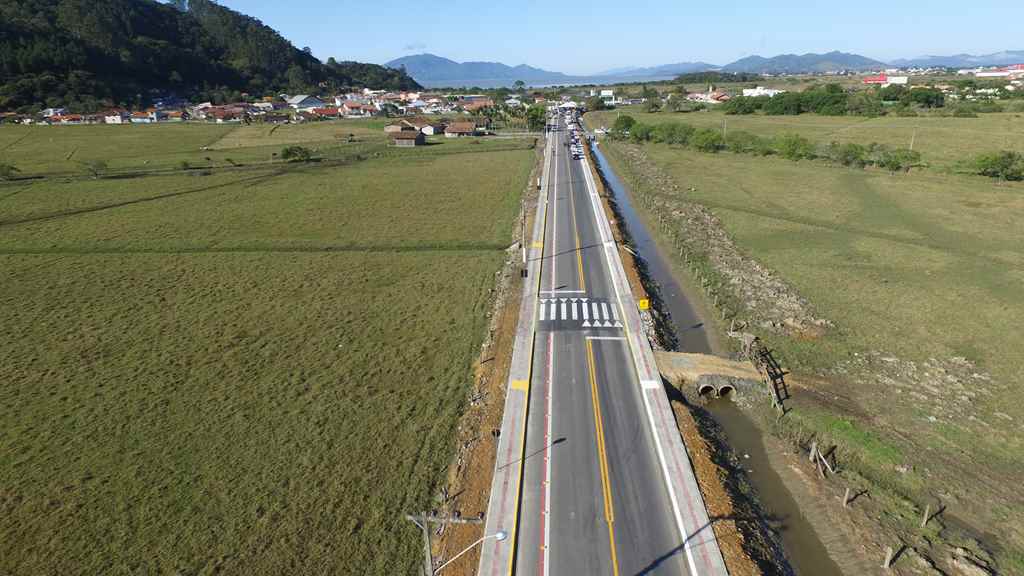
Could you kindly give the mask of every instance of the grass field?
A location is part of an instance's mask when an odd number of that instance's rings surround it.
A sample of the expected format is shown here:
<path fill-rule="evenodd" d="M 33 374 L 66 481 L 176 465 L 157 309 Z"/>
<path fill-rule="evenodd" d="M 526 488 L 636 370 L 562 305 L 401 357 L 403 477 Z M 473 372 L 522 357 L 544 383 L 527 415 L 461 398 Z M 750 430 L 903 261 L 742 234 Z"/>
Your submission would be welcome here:
<path fill-rule="evenodd" d="M 0 391 L 5 423 L 0 438 L 0 574 L 189 574 L 412 573 L 421 556 L 420 534 L 400 514 L 429 508 L 452 455 L 454 435 L 485 329 L 495 273 L 503 263 L 534 154 L 525 142 L 452 143 L 412 150 L 388 150 L 348 164 L 272 165 L 219 171 L 101 179 L 49 178 L 0 186 L 0 346 L 5 352 Z M 174 127 L 166 135 L 185 149 L 231 135 L 200 126 Z M 89 147 L 91 133 L 98 147 L 122 148 L 88 127 L 58 128 Z M 318 142 L 325 134 L 315 129 L 288 134 L 289 142 Z M 169 157 L 181 153 L 168 141 L 158 153 Z M 269 146 L 261 138 L 242 135 L 260 149 Z"/>
<path fill-rule="evenodd" d="M 975 118 L 962 118 L 927 116 L 906 118 L 891 116 L 868 118 L 850 116 L 834 117 L 809 114 L 800 116 L 726 115 L 719 111 L 684 113 L 661 112 L 649 114 L 636 107 L 628 107 L 617 110 L 587 114 L 593 126 L 611 126 L 617 114 L 627 114 L 644 123 L 683 122 L 698 128 L 709 127 L 728 131 L 742 130 L 763 136 L 773 136 L 784 133 L 799 134 L 824 147 L 831 142 L 868 144 L 875 142 L 893 147 L 908 148 L 913 141 L 914 149 L 922 154 L 922 161 L 938 169 L 952 169 L 960 161 L 969 160 L 978 154 L 1003 150 L 1024 150 L 1024 114 L 1008 113 L 982 114 Z"/>
<path fill-rule="evenodd" d="M 983 178 L 926 172 L 903 175 L 725 153 L 709 154 L 652 144 L 642 147 L 650 161 L 672 177 L 686 193 L 639 188 L 668 202 L 688 200 L 710 207 L 742 250 L 778 273 L 837 327 L 820 340 L 762 334 L 782 356 L 784 365 L 802 374 L 828 375 L 815 401 L 797 405 L 792 417 L 809 430 L 817 430 L 842 446 L 847 459 L 858 458 L 864 474 L 918 500 L 942 493 L 953 514 L 989 536 L 989 545 L 1006 546 L 1004 561 L 1024 549 L 1024 533 L 1017 521 L 1024 512 L 1024 499 L 1015 487 L 1024 470 L 1024 409 L 1015 399 L 1024 389 L 1024 354 L 1018 344 L 1024 337 L 1024 305 L 1020 290 L 1024 277 L 1024 184 L 1000 184 Z M 621 144 L 605 143 L 617 170 L 636 180 Z M 864 378 L 857 359 L 874 352 L 881 354 L 869 367 L 881 376 Z M 964 374 L 946 371 L 957 356 L 976 364 Z M 819 129 L 820 118 L 807 117 L 806 133 Z M 896 465 L 911 465 L 909 473 L 895 473 Z M 679 224 L 669 217 L 666 227 Z"/>

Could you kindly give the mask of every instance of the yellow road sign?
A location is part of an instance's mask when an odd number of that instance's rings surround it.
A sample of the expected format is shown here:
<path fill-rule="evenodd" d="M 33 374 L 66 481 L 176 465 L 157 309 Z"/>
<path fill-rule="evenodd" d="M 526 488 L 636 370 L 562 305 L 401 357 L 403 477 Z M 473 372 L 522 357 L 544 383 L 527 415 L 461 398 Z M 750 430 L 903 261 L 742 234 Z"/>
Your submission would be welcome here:
<path fill-rule="evenodd" d="M 638 302 L 639 309 L 642 310 L 648 310 L 650 307 L 649 299 L 640 299 Z"/>

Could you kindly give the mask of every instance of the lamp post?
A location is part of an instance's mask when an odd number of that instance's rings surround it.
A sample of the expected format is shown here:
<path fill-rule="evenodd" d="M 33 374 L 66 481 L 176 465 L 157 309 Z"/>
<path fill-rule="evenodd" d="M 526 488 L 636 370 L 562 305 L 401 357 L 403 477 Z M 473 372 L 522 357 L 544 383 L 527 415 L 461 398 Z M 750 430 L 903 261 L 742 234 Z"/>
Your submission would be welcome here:
<path fill-rule="evenodd" d="M 507 533 L 504 531 L 499 531 L 494 534 L 483 536 L 468 546 L 467 548 L 460 552 L 433 571 L 433 574 L 436 574 L 467 552 L 487 539 L 492 538 L 500 542 L 507 538 Z"/>

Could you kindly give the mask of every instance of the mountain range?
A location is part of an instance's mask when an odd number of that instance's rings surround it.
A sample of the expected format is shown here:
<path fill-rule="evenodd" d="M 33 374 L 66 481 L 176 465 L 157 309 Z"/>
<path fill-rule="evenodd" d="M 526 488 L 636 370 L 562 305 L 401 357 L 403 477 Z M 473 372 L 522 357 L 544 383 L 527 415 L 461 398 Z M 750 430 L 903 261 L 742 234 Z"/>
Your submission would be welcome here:
<path fill-rule="evenodd" d="M 177 0 L 169 4 L 150 0 L 5 0 L 0 3 L 0 110 L 28 111 L 46 106 L 63 106 L 75 111 L 90 111 L 114 105 L 144 107 L 155 96 L 172 94 L 181 97 L 218 101 L 238 99 L 242 92 L 257 96 L 287 93 L 313 93 L 345 87 L 418 88 L 418 83 L 400 71 L 373 64 L 329 60 L 321 63 L 308 49 L 300 49 L 260 21 L 207 0 Z"/>
<path fill-rule="evenodd" d="M 982 55 L 960 54 L 949 56 L 925 56 L 909 59 L 898 59 L 890 62 L 893 66 L 902 67 L 919 67 L 923 68 L 932 67 L 967 68 L 982 66 L 1001 66 L 1024 63 L 1024 49 L 1014 51 L 1005 51 Z"/>
<path fill-rule="evenodd" d="M 403 57 L 384 64 L 391 68 L 402 68 L 421 84 L 430 87 L 476 86 L 483 88 L 511 86 L 517 79 L 534 86 L 550 85 L 652 81 L 670 79 L 681 74 L 711 70 L 736 73 L 777 74 L 820 73 L 834 71 L 866 71 L 879 70 L 889 67 L 967 67 L 1004 65 L 1024 62 L 1024 51 L 1007 51 L 984 55 L 923 56 L 919 58 L 895 60 L 888 63 L 856 54 L 833 51 L 828 53 L 786 54 L 771 57 L 749 56 L 723 66 L 700 62 L 684 62 L 648 67 L 621 67 L 586 76 L 574 76 L 524 65 L 512 66 L 494 62 L 458 62 L 430 54 L 420 54 Z"/>

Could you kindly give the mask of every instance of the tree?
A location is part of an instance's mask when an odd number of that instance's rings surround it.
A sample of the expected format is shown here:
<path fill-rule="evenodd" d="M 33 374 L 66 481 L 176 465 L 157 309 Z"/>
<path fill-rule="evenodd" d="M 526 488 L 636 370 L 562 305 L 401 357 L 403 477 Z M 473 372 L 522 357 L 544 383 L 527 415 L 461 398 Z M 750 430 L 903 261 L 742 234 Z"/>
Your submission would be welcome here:
<path fill-rule="evenodd" d="M 661 104 L 659 100 L 655 99 L 651 99 L 644 104 L 644 108 L 645 112 L 650 113 L 655 113 L 661 110 Z"/>
<path fill-rule="evenodd" d="M 530 130 L 540 130 L 547 124 L 547 113 L 545 107 L 540 105 L 529 106 L 526 112 L 527 123 Z"/>
<path fill-rule="evenodd" d="M 595 111 L 604 110 L 606 107 L 605 103 L 600 97 L 594 96 L 589 98 L 585 102 L 585 104 L 587 111 Z"/>
<path fill-rule="evenodd" d="M 847 113 L 854 115 L 872 117 L 880 116 L 884 114 L 884 110 L 882 102 L 877 92 L 873 91 L 860 91 L 850 95 L 847 100 Z"/>
<path fill-rule="evenodd" d="M 834 141 L 829 144 L 828 155 L 832 160 L 845 166 L 849 166 L 863 168 L 867 163 L 867 150 L 864 146 L 854 143 L 841 144 Z"/>
<path fill-rule="evenodd" d="M 936 108 L 943 107 L 945 103 L 945 98 L 941 91 L 935 89 L 925 88 L 914 89 L 909 91 L 909 102 L 918 104 L 926 108 Z"/>
<path fill-rule="evenodd" d="M 514 85 L 514 88 L 518 91 L 522 91 L 525 87 L 526 85 L 524 81 L 520 80 L 516 80 L 513 85 Z"/>

